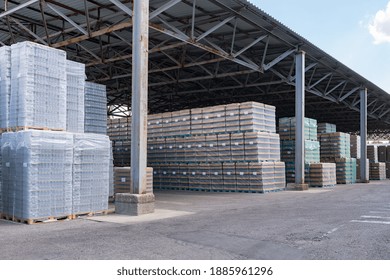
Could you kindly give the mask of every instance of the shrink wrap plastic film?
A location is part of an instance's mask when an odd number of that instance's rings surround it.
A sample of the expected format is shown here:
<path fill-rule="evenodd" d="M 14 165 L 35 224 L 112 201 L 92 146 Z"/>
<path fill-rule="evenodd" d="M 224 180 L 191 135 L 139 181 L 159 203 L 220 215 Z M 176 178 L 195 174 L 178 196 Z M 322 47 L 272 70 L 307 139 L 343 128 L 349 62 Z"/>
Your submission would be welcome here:
<path fill-rule="evenodd" d="M 85 116 L 84 131 L 87 133 L 107 134 L 107 107 L 106 86 L 89 82 L 85 82 L 85 98 L 84 102 L 85 108 Z"/>
<path fill-rule="evenodd" d="M 4 46 L 0 48 L 0 128 L 7 128 L 9 125 L 9 111 L 11 95 L 11 48 L 8 46 Z"/>
<path fill-rule="evenodd" d="M 11 45 L 11 92 L 9 122 L 9 127 L 39 127 L 66 130 L 66 93 L 67 89 L 66 74 L 66 52 L 30 42 L 23 42 Z"/>
<path fill-rule="evenodd" d="M 77 134 L 62 132 L 28 130 L 2 134 L 1 146 L 2 178 L 1 198 L 2 202 L 2 213 L 14 217 L 22 219 L 46 219 L 50 217 L 60 217 L 75 214 L 95 212 L 108 209 L 109 173 L 110 143 L 107 136 L 92 134 Z"/>
<path fill-rule="evenodd" d="M 108 204 L 110 173 L 109 169 L 110 167 L 110 142 L 108 136 L 97 134 L 74 134 L 73 188 L 73 213 L 97 212 L 108 209 Z"/>
<path fill-rule="evenodd" d="M 4 133 L 1 140 L 3 196 L 3 213 L 24 219 L 33 219 L 69 215 L 72 210 L 72 172 L 73 150 L 73 138 L 71 134 L 63 132 L 36 131 L 30 130 L 13 133 Z"/>
<path fill-rule="evenodd" d="M 70 132 L 83 133 L 84 131 L 84 105 L 85 71 L 85 65 L 83 64 L 67 60 L 67 65 L 67 116 L 67 125 L 66 130 Z"/>

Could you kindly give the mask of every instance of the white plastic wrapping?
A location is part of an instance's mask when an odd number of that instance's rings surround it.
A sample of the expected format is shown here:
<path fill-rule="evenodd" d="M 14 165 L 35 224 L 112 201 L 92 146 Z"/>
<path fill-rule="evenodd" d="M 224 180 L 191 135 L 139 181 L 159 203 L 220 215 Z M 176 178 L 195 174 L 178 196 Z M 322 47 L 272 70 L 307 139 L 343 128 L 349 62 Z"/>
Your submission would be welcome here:
<path fill-rule="evenodd" d="M 8 46 L 4 46 L 0 48 L 0 128 L 4 128 L 8 127 L 9 123 L 9 108 L 10 104 L 11 86 L 11 48 Z"/>
<path fill-rule="evenodd" d="M 36 131 L 30 130 L 11 133 L 4 133 L 1 141 L 2 159 L 3 207 L 3 213 L 15 217 L 22 219 L 35 219 L 51 217 L 65 216 L 70 214 L 72 209 L 72 172 L 73 150 L 73 139 L 72 134 L 64 132 Z"/>
<path fill-rule="evenodd" d="M 77 62 L 67 60 L 66 63 L 67 85 L 67 111 L 66 126 L 66 130 L 70 132 L 83 133 L 84 131 L 84 102 L 85 80 L 85 65 Z"/>
<path fill-rule="evenodd" d="M 74 134 L 74 149 L 73 182 L 73 214 L 102 211 L 108 209 L 108 201 L 110 178 L 110 162 L 110 142 L 108 136 L 97 134 Z"/>
<path fill-rule="evenodd" d="M 11 45 L 11 91 L 9 121 L 9 127 L 41 127 L 53 129 L 66 129 L 66 70 L 66 54 L 64 51 L 29 42 L 23 42 Z"/>
<path fill-rule="evenodd" d="M 85 110 L 85 116 L 84 131 L 87 133 L 107 134 L 107 107 L 106 86 L 104 85 L 89 82 L 85 82 L 85 98 L 84 102 Z"/>

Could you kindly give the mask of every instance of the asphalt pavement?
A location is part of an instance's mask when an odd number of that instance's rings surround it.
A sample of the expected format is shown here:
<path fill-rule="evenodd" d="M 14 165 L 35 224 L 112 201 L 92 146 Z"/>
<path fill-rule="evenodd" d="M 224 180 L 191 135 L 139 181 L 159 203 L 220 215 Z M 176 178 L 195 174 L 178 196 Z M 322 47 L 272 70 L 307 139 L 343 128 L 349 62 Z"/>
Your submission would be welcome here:
<path fill-rule="evenodd" d="M 304 192 L 288 191 L 264 194 L 184 192 L 166 191 L 156 192 L 156 213 L 140 217 L 130 217 L 113 214 L 67 221 L 63 221 L 29 225 L 0 220 L 0 259 L 93 259 L 185 259 L 268 259 L 272 260 L 297 259 L 359 259 L 363 260 L 376 259 L 390 260 L 390 181 L 374 181 L 369 184 L 339 185 L 330 189 L 314 188 Z"/>

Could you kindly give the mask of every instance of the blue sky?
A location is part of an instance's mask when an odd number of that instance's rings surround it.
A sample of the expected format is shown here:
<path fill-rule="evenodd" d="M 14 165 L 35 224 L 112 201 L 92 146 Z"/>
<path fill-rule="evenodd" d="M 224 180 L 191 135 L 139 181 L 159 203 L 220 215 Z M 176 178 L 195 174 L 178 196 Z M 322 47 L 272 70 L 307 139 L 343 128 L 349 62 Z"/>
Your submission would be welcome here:
<path fill-rule="evenodd" d="M 311 0 L 249 0 L 254 4 L 332 56 L 389 93 L 390 93 L 390 0 L 329 0 L 325 1 Z"/>

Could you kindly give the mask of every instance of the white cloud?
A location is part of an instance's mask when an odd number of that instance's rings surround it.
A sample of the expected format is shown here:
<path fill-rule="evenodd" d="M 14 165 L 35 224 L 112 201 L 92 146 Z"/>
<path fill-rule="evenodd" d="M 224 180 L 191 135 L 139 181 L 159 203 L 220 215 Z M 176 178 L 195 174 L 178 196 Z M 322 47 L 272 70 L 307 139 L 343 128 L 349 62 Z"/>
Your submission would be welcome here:
<path fill-rule="evenodd" d="M 372 21 L 369 25 L 368 27 L 370 32 L 374 39 L 374 44 L 386 43 L 386 42 L 390 43 L 390 0 L 387 5 L 386 9 L 378 11 Z"/>

